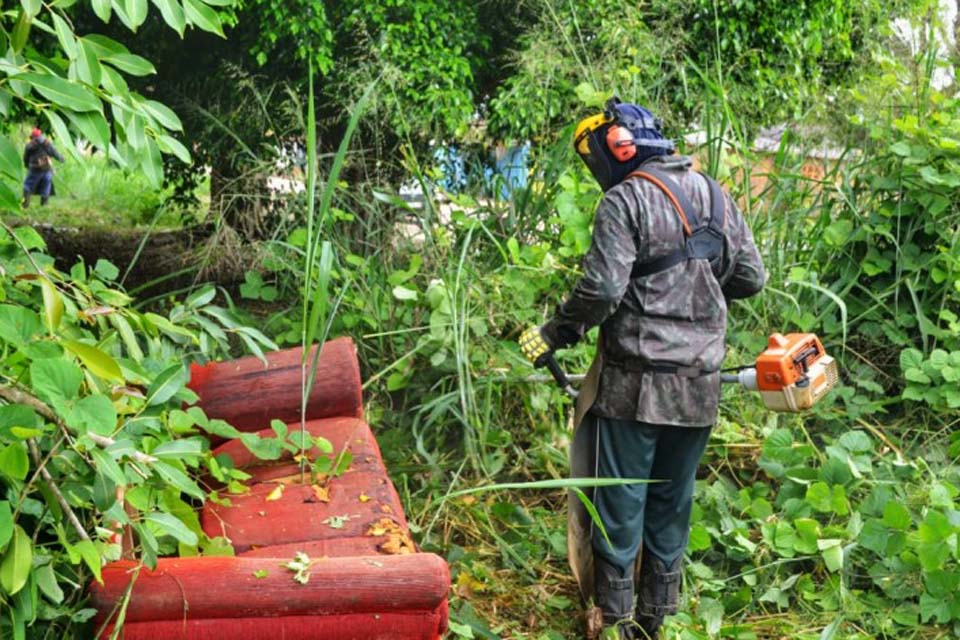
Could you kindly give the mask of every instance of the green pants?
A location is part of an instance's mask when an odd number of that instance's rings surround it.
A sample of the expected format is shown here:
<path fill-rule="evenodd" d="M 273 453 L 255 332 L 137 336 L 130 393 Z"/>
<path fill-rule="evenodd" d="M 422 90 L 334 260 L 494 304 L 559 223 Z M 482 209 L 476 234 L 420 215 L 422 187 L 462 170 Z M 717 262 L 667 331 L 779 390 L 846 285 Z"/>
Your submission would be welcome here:
<path fill-rule="evenodd" d="M 646 551 L 668 566 L 682 556 L 688 540 L 690 515 L 697 467 L 707 443 L 711 427 L 696 428 L 653 425 L 634 421 L 590 417 L 598 421 L 597 454 L 597 477 L 604 477 L 661 480 L 662 482 L 596 488 L 594 502 L 611 543 L 610 545 L 595 527 L 592 537 L 593 552 L 621 571 L 624 578 L 632 568 L 642 542 Z"/>

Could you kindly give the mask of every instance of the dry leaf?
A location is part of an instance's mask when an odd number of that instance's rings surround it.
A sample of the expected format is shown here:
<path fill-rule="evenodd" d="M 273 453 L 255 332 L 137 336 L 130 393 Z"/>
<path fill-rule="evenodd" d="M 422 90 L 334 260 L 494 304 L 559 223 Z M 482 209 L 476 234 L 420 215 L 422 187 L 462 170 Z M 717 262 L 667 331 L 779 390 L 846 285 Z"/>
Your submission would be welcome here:
<path fill-rule="evenodd" d="M 279 500 L 282 496 L 284 491 L 285 485 L 283 484 L 278 484 L 267 496 L 265 499 L 267 501 L 275 501 Z"/>
<path fill-rule="evenodd" d="M 391 533 L 387 535 L 387 540 L 378 546 L 378 550 L 385 554 L 394 555 L 404 555 L 411 554 L 416 552 L 416 548 L 413 542 L 406 533 Z"/>
<path fill-rule="evenodd" d="M 311 488 L 316 499 L 321 502 L 328 503 L 330 502 L 329 491 L 326 487 L 320 486 L 314 483 Z"/>
<path fill-rule="evenodd" d="M 386 514 L 392 513 L 392 509 L 390 505 L 384 504 L 380 506 L 380 510 L 384 513 L 388 513 Z"/>
<path fill-rule="evenodd" d="M 416 546 L 408 534 L 397 522 L 390 518 L 382 518 L 370 526 L 367 533 L 371 536 L 385 536 L 387 539 L 378 546 L 378 550 L 383 553 L 393 555 L 404 555 L 416 552 Z"/>
<path fill-rule="evenodd" d="M 381 536 L 390 533 L 398 533 L 402 531 L 399 525 L 392 518 L 382 518 L 371 525 L 368 530 L 367 535 L 374 536 Z"/>

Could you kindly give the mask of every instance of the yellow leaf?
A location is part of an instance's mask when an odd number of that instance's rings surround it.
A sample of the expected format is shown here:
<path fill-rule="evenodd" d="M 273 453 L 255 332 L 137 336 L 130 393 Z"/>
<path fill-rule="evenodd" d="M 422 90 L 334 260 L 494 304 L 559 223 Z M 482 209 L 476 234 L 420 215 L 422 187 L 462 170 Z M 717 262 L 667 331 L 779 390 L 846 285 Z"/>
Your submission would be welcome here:
<path fill-rule="evenodd" d="M 364 503 L 368 502 L 371 498 L 367 495 L 365 493 L 361 493 L 359 497 L 359 502 Z"/>
<path fill-rule="evenodd" d="M 52 335 L 56 331 L 60 324 L 64 310 L 64 304 L 60 293 L 52 282 L 47 277 L 41 277 L 40 282 L 44 306 L 44 319 L 48 330 Z"/>
<path fill-rule="evenodd" d="M 282 496 L 284 491 L 285 485 L 283 484 L 278 484 L 267 496 L 265 499 L 267 501 L 274 501 L 279 500 Z"/>
<path fill-rule="evenodd" d="M 317 500 L 321 502 L 328 503 L 330 502 L 329 492 L 327 488 L 325 487 L 314 484 L 315 485 L 311 485 L 312 490 Z"/>
<path fill-rule="evenodd" d="M 110 355 L 95 347 L 79 342 L 64 339 L 63 346 L 76 355 L 89 371 L 101 378 L 120 383 L 124 382 L 122 373 L 118 364 Z"/>

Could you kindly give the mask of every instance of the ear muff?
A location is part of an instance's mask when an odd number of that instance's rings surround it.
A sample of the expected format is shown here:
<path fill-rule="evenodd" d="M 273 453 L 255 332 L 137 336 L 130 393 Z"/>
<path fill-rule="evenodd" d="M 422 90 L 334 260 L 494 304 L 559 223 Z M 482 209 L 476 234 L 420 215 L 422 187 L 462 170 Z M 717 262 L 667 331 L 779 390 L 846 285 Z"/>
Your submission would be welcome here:
<path fill-rule="evenodd" d="M 613 157 L 620 162 L 626 162 L 632 159 L 636 156 L 636 147 L 633 135 L 627 128 L 613 123 L 607 130 L 606 135 L 606 142 L 608 150 Z"/>

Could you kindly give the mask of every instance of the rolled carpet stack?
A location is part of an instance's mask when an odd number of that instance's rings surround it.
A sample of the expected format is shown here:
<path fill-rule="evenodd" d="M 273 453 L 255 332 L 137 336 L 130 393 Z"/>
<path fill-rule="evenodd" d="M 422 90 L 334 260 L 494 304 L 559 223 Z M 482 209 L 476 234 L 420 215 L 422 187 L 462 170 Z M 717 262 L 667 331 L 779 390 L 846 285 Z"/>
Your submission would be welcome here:
<path fill-rule="evenodd" d="M 350 466 L 341 475 L 313 483 L 301 481 L 300 466 L 289 453 L 272 462 L 257 460 L 239 440 L 222 442 L 213 453 L 230 457 L 234 465 L 250 474 L 249 493 L 228 496 L 229 505 L 206 503 L 201 514 L 201 526 L 210 537 L 223 536 L 232 541 L 237 557 L 162 558 L 154 571 L 127 561 L 111 563 L 103 569 L 103 583 L 90 585 L 91 601 L 98 610 L 97 629 L 109 619 L 102 637 L 109 637 L 128 588 L 131 593 L 124 612 L 123 637 L 127 640 L 311 640 L 436 640 L 447 630 L 448 567 L 439 556 L 420 552 L 412 540 L 397 492 L 389 479 L 374 436 L 362 417 L 361 384 L 355 346 L 343 337 L 323 345 L 317 377 L 308 402 L 306 430 L 331 442 L 334 457 L 351 454 Z M 191 386 L 208 416 L 225 420 L 242 431 L 261 431 L 271 437 L 270 420 L 279 419 L 299 431 L 301 350 L 291 349 L 267 355 L 268 365 L 255 358 L 192 367 Z M 285 566 L 305 553 L 306 570 L 298 571 Z"/>

